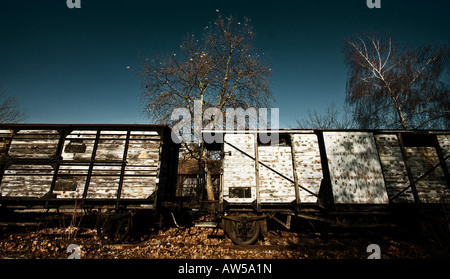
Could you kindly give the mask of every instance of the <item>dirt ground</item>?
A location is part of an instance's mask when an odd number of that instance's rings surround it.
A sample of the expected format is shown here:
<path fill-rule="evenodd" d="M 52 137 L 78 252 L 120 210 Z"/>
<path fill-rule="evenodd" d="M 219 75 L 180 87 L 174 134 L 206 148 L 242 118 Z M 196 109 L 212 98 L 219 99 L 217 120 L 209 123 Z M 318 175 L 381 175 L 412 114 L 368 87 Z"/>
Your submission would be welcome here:
<path fill-rule="evenodd" d="M 137 238 L 129 238 L 124 244 L 103 244 L 93 229 L 71 227 L 67 228 L 50 227 L 44 228 L 20 228 L 2 227 L 0 231 L 0 259 L 65 259 L 69 257 L 77 257 L 83 259 L 365 259 L 378 253 L 381 259 L 450 259 L 449 249 L 432 239 L 407 235 L 403 232 L 390 231 L 386 232 L 368 230 L 364 231 L 314 232 L 271 230 L 267 236 L 255 245 L 247 246 L 234 245 L 224 234 L 222 230 L 209 228 L 169 228 L 155 232 L 141 235 Z M 370 244 L 375 244 L 375 248 L 380 251 L 368 249 Z"/>

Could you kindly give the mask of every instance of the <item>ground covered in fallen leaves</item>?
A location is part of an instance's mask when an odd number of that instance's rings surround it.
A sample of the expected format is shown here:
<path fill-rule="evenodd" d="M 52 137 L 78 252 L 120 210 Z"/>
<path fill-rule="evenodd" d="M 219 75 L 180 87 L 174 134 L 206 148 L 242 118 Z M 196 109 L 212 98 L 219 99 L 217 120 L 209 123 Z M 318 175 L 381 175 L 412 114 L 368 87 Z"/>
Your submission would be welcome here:
<path fill-rule="evenodd" d="M 223 233 L 222 229 L 202 228 L 168 228 L 140 236 L 138 239 L 128 239 L 124 244 L 105 244 L 101 242 L 95 230 L 83 228 L 20 228 L 2 227 L 0 231 L 0 259 L 65 259 L 78 252 L 78 256 L 83 259 L 364 259 L 373 254 L 373 250 L 366 251 L 369 244 L 375 244 L 379 246 L 381 259 L 450 259 L 449 250 L 441 245 L 429 239 L 406 236 L 401 233 L 384 233 L 368 231 L 354 233 L 346 231 L 321 233 L 311 232 L 273 230 L 262 240 L 255 245 L 247 246 L 234 245 Z M 67 248 L 74 243 L 77 250 Z"/>

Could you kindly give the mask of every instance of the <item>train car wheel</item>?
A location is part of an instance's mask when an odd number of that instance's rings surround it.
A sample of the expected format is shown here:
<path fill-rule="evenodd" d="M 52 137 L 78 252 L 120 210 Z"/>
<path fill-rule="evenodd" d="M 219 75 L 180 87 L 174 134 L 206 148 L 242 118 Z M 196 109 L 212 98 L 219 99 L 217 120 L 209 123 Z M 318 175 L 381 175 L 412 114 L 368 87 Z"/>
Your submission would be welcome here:
<path fill-rule="evenodd" d="M 123 213 L 117 214 L 113 213 L 111 214 L 107 214 L 100 217 L 100 221 L 97 227 L 97 233 L 100 238 L 102 242 L 109 244 L 114 244 L 119 243 L 125 240 L 125 239 L 129 234 L 131 230 L 132 224 L 132 218 L 131 214 L 127 213 Z"/>
<path fill-rule="evenodd" d="M 236 213 L 227 218 L 224 219 L 224 228 L 225 232 L 235 244 L 242 245 L 247 245 L 254 244 L 258 240 L 260 233 L 260 226 L 257 220 L 254 215 L 246 213 Z"/>

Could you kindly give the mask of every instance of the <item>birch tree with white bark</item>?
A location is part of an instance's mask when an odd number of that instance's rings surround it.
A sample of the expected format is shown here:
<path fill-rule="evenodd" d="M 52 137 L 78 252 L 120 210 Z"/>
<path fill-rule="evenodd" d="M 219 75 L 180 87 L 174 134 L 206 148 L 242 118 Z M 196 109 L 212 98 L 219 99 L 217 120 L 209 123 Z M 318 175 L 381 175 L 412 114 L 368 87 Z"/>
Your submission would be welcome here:
<path fill-rule="evenodd" d="M 381 39 L 374 36 L 362 36 L 352 40 L 348 40 L 344 48 L 345 60 L 348 67 L 348 76 L 346 92 L 346 103 L 352 107 L 355 119 L 361 128 L 415 129 L 450 129 L 449 48 L 445 46 L 430 45 L 423 47 L 413 47 L 401 49 L 392 38 Z"/>

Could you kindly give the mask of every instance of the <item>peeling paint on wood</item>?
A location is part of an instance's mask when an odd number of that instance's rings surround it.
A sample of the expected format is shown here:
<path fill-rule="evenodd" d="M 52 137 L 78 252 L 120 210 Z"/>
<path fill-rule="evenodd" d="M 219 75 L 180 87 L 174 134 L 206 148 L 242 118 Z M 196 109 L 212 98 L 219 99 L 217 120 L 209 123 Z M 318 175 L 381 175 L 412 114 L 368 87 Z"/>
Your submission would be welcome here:
<path fill-rule="evenodd" d="M 426 203 L 437 203 L 446 201 L 450 201 L 450 191 L 447 187 L 442 167 L 437 167 L 425 176 L 418 180 L 415 184 L 420 200 Z M 406 147 L 406 151 L 409 162 L 414 181 L 419 178 L 439 163 L 439 159 L 435 147 Z"/>
<path fill-rule="evenodd" d="M 396 132 L 366 132 L 344 131 L 324 131 L 323 135 L 328 166 L 333 197 L 336 204 L 388 204 L 391 198 L 394 203 L 414 202 L 406 165 Z M 261 204 L 278 202 L 287 203 L 295 200 L 293 177 L 294 170 L 300 186 L 304 187 L 313 193 L 318 194 L 324 174 L 322 167 L 318 136 L 313 133 L 289 131 L 292 139 L 291 146 L 258 146 L 259 163 L 259 179 Z M 416 187 L 420 201 L 427 203 L 450 202 L 450 192 L 442 166 L 436 148 L 433 144 L 435 134 L 405 133 L 409 137 L 405 152 L 413 180 L 417 180 Z M 253 134 L 234 134 L 225 136 L 226 140 L 248 154 L 248 156 L 225 144 L 224 152 L 231 152 L 232 156 L 226 156 L 224 163 L 224 198 L 231 202 L 248 202 L 256 199 L 255 162 L 250 157 L 255 158 Z M 247 199 L 229 199 L 227 191 L 231 187 L 250 187 L 253 195 Z M 450 155 L 450 134 L 437 134 L 437 142 L 444 158 Z M 300 188 L 300 203 L 317 203 L 317 197 Z M 450 168 L 450 158 L 445 163 Z M 417 142 L 419 146 L 413 146 Z"/>
<path fill-rule="evenodd" d="M 159 178 L 162 172 L 170 170 L 170 164 L 166 163 L 162 168 L 161 160 L 172 159 L 172 155 L 166 155 L 162 158 L 162 139 L 156 131 L 101 130 L 91 129 L 75 129 L 65 134 L 61 134 L 59 129 L 22 129 L 13 134 L 8 130 L 1 130 L 3 141 L 2 157 L 13 163 L 5 165 L 5 170 L 1 178 L 0 191 L 2 197 L 14 197 L 41 198 L 50 192 L 54 180 L 53 194 L 59 199 L 81 199 L 86 191 L 86 198 L 93 199 L 117 199 L 119 187 L 121 183 L 121 198 L 128 199 L 146 199 L 155 194 L 158 188 Z M 58 146 L 62 137 L 62 146 L 58 152 Z M 139 155 L 146 153 L 145 158 Z"/>
<path fill-rule="evenodd" d="M 224 151 L 226 155 L 224 159 L 223 190 L 223 198 L 230 202 L 251 202 L 256 199 L 256 189 L 255 160 L 254 160 L 227 144 L 224 144 Z M 254 134 L 226 134 L 224 137 L 225 142 L 229 142 L 253 158 L 255 158 L 254 142 L 255 142 Z M 234 187 L 251 187 L 251 198 L 230 198 L 230 188 Z"/>
<path fill-rule="evenodd" d="M 378 149 L 379 156 L 382 168 L 389 197 L 393 197 L 405 189 L 410 184 L 405 164 L 396 134 L 382 134 L 378 135 L 374 135 Z M 394 203 L 409 202 L 414 202 L 414 198 L 410 187 L 409 189 L 405 191 L 397 198 L 393 200 Z"/>
<path fill-rule="evenodd" d="M 259 161 L 264 164 L 259 165 L 260 198 L 262 203 L 272 203 L 281 202 L 288 203 L 295 200 L 295 185 L 290 181 L 294 181 L 291 151 L 291 146 L 268 146 L 259 146 L 258 149 Z M 289 181 L 263 165 L 266 165 L 292 180 Z"/>
<path fill-rule="evenodd" d="M 356 132 L 325 132 L 324 137 L 330 173 L 330 178 L 335 203 L 346 204 L 387 204 L 389 201 L 385 185 L 376 145 L 372 133 Z"/>
<path fill-rule="evenodd" d="M 319 192 L 321 182 L 323 178 L 323 174 L 319 148 L 317 135 L 313 134 L 293 134 L 293 140 L 292 144 L 294 151 L 294 158 L 296 161 L 297 170 L 298 184 L 307 189 L 313 193 L 318 194 Z M 317 197 L 300 188 L 300 199 L 301 203 L 317 203 Z"/>

